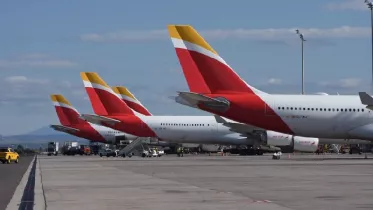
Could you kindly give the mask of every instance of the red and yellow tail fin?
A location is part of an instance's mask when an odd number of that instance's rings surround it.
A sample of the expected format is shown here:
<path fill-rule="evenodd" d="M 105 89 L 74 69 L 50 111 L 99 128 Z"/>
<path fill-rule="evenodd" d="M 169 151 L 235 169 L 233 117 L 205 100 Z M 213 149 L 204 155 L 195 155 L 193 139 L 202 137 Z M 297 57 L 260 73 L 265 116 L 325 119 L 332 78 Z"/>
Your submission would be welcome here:
<path fill-rule="evenodd" d="M 52 94 L 54 95 L 50 95 L 50 97 L 55 107 L 56 112 L 60 122 L 63 125 L 74 125 L 83 123 L 87 123 L 85 121 L 80 118 L 80 114 L 79 113 L 64 96 L 57 94 Z"/>
<path fill-rule="evenodd" d="M 125 87 L 121 86 L 116 86 L 112 87 L 113 90 L 131 109 L 143 115 L 147 116 L 151 116 L 152 114 L 146 109 L 144 105 L 142 105 L 140 101 Z"/>
<path fill-rule="evenodd" d="M 110 87 L 105 82 L 97 73 L 93 72 L 81 72 L 81 77 L 83 81 L 85 88 L 91 102 L 94 112 L 98 115 L 106 116 L 115 115 L 133 115 L 133 112 Z"/>
<path fill-rule="evenodd" d="M 184 73 L 186 79 L 191 92 L 204 93 L 225 93 L 234 92 L 257 93 L 262 92 L 250 86 L 236 74 L 233 70 L 204 39 L 191 25 L 169 25 L 168 30 Z"/>

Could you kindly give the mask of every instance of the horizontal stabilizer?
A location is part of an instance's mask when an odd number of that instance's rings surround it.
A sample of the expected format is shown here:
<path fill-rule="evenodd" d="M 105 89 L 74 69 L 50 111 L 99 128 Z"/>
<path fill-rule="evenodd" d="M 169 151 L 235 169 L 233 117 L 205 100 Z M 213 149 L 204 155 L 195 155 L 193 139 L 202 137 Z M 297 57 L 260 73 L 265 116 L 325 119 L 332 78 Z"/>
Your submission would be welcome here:
<path fill-rule="evenodd" d="M 104 125 L 103 123 L 111 125 L 115 125 L 116 123 L 120 123 L 120 121 L 115 119 L 110 118 L 102 116 L 86 114 L 82 114 L 81 117 L 82 118 L 85 120 L 87 120 L 89 122 L 100 125 Z"/>
<path fill-rule="evenodd" d="M 79 131 L 79 129 L 74 128 L 61 125 L 51 125 L 49 126 L 55 130 L 68 133 L 75 133 Z"/>
<path fill-rule="evenodd" d="M 178 92 L 180 97 L 190 104 L 190 106 L 195 106 L 202 105 L 211 109 L 218 111 L 224 111 L 228 109 L 229 107 L 229 102 L 223 101 L 196 93 L 190 92 Z M 181 102 L 175 101 L 179 103 Z"/>

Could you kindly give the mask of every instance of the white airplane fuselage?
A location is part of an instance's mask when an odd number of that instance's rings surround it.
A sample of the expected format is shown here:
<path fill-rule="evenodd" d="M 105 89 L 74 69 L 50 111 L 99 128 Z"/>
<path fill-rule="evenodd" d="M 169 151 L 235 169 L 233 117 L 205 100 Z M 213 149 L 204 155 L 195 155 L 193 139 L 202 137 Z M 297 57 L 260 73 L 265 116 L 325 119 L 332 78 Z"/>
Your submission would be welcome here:
<path fill-rule="evenodd" d="M 295 135 L 322 138 L 362 139 L 369 140 L 373 140 L 373 115 L 372 111 L 362 104 L 358 96 L 345 96 L 337 95 L 333 96 L 329 95 L 276 95 L 258 94 L 259 97 L 267 103 L 274 111 L 289 127 L 293 131 Z M 264 116 L 269 118 L 272 116 Z"/>
<path fill-rule="evenodd" d="M 152 129 L 157 136 L 159 138 L 166 141 L 176 143 L 187 143 L 210 144 L 221 144 L 244 145 L 248 145 L 253 143 L 253 141 L 242 136 L 238 133 L 230 131 L 229 128 L 221 124 L 217 123 L 213 116 L 139 116 L 142 121 L 147 124 L 150 129 Z"/>

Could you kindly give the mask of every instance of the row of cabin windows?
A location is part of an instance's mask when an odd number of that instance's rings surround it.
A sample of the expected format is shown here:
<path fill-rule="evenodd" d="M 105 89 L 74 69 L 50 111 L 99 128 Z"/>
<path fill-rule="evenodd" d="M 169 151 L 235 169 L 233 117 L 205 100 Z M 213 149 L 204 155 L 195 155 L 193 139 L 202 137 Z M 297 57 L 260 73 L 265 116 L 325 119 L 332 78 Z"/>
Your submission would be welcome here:
<path fill-rule="evenodd" d="M 161 123 L 161 125 L 166 126 L 209 126 L 209 124 L 187 124 L 173 123 Z"/>
<path fill-rule="evenodd" d="M 294 110 L 315 111 L 313 110 L 318 111 L 335 111 L 340 112 L 338 111 L 345 112 L 364 112 L 364 109 L 352 109 L 350 108 L 351 109 L 344 108 L 346 109 L 340 108 L 327 108 L 329 109 L 325 108 L 300 108 L 294 107 L 296 108 L 290 107 L 278 107 L 279 110 Z"/>

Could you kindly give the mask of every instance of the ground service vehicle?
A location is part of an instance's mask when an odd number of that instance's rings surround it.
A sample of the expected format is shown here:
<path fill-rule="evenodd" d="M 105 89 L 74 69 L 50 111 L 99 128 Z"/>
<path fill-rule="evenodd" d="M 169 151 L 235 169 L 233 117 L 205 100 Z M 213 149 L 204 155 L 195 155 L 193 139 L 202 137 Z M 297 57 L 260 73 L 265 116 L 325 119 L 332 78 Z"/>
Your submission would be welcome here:
<path fill-rule="evenodd" d="M 55 156 L 59 155 L 58 154 L 59 148 L 59 142 L 48 142 L 47 153 L 48 151 L 48 156 L 54 155 Z"/>
<path fill-rule="evenodd" d="M 80 145 L 78 153 L 81 155 L 89 155 L 93 154 L 91 152 L 91 148 L 87 145 Z"/>
<path fill-rule="evenodd" d="M 78 142 L 65 142 L 63 147 L 62 148 L 62 154 L 65 155 L 74 155 L 78 154 L 79 151 Z"/>
<path fill-rule="evenodd" d="M 5 163 L 10 164 L 13 160 L 13 162 L 18 163 L 19 161 L 19 154 L 12 149 L 13 148 L 5 147 L 1 147 L 0 150 L 0 160 L 3 164 Z"/>
<path fill-rule="evenodd" d="M 102 157 L 102 156 L 111 157 L 109 156 L 115 157 L 117 156 L 117 152 L 115 150 L 109 149 L 103 149 L 99 151 L 99 156 Z"/>
<path fill-rule="evenodd" d="M 97 155 L 98 154 L 101 147 L 101 145 L 100 145 L 96 142 L 91 142 L 89 146 L 90 146 L 91 154 Z"/>

